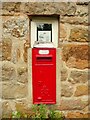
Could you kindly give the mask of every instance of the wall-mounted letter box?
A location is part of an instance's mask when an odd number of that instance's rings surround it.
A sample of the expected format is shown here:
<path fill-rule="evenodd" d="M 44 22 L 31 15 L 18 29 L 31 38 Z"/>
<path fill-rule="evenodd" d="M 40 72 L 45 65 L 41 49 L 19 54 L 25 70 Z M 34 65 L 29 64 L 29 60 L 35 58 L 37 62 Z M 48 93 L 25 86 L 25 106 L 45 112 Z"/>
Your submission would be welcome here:
<path fill-rule="evenodd" d="M 33 94 L 33 103 L 36 104 L 42 104 L 40 103 L 49 104 L 55 104 L 56 102 L 56 49 L 54 48 L 32 48 L 32 78 Z"/>

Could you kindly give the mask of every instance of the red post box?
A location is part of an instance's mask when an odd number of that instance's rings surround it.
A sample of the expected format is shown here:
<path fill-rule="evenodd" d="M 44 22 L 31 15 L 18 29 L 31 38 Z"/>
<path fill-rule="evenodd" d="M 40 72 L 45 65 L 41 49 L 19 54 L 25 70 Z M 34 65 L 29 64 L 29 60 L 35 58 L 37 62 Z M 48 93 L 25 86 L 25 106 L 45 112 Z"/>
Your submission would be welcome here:
<path fill-rule="evenodd" d="M 49 104 L 55 104 L 56 102 L 56 49 L 54 48 L 32 48 L 32 78 L 33 94 L 33 103 L 36 104 L 42 104 L 40 103 Z"/>

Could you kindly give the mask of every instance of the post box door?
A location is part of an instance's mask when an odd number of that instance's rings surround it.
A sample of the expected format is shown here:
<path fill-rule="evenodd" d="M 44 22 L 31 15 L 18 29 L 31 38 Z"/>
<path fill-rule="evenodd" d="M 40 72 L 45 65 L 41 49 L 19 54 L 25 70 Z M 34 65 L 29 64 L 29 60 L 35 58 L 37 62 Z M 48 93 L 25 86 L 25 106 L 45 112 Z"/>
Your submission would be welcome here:
<path fill-rule="evenodd" d="M 44 54 L 46 55 L 42 54 L 40 55 L 39 53 L 40 49 L 33 48 L 32 53 L 32 70 L 33 86 L 33 103 L 38 104 L 42 103 L 49 104 L 55 104 L 56 102 L 56 49 L 52 48 L 54 49 L 48 49 L 49 53 L 50 54 Z M 43 50 L 45 50 L 44 48 Z"/>

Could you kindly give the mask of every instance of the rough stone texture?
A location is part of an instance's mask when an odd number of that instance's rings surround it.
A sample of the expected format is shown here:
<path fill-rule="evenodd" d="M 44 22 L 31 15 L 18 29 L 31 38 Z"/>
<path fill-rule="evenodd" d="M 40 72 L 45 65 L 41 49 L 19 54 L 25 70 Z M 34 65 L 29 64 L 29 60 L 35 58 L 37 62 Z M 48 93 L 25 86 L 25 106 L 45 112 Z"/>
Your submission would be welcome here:
<path fill-rule="evenodd" d="M 27 89 L 27 85 L 25 84 L 21 84 L 10 82 L 8 83 L 3 83 L 2 86 L 2 98 L 5 99 L 11 99 L 22 98 L 26 97 L 28 93 Z"/>
<path fill-rule="evenodd" d="M 9 3 L 5 2 L 7 3 L 3 3 L 2 7 L 4 12 L 3 11 L 3 15 L 6 15 L 8 13 L 10 15 L 12 15 L 16 12 L 20 12 L 20 11 L 26 14 L 31 14 L 29 15 L 37 14 L 41 15 L 39 14 L 49 14 L 47 15 L 51 14 L 66 15 L 75 15 L 76 9 L 76 4 L 71 2 L 72 3 L 68 2 L 70 3 L 62 2 L 53 2 L 55 3 L 51 2 L 45 2 L 47 3 L 43 2 L 38 3 L 40 2 L 32 2 L 22 3 L 22 6 L 21 3 L 16 3 L 12 2 L 14 3 L 11 2 L 9 6 Z M 5 12 L 6 10 L 6 14 Z"/>
<path fill-rule="evenodd" d="M 16 74 L 15 67 L 13 63 L 9 62 L 3 62 L 2 65 L 2 81 L 6 81 L 9 80 L 7 81 L 15 80 Z"/>
<path fill-rule="evenodd" d="M 61 96 L 64 97 L 62 96 L 67 97 L 71 97 L 73 94 L 73 86 L 68 83 L 64 82 L 66 83 L 62 83 L 61 86 Z"/>
<path fill-rule="evenodd" d="M 14 36 L 14 40 L 16 38 L 22 39 L 20 38 L 24 38 L 24 40 L 28 33 L 28 26 L 29 28 L 28 23 L 28 17 L 24 15 L 20 15 L 16 16 L 12 16 L 8 17 L 9 16 L 2 17 L 3 22 L 2 20 L 3 24 L 3 36 L 5 37 L 10 36 L 10 39 L 12 35 L 12 39 Z"/>
<path fill-rule="evenodd" d="M 23 50 L 24 52 L 23 48 L 24 44 L 23 41 L 19 41 L 17 42 L 13 42 L 12 53 L 12 57 L 11 61 L 15 64 L 19 63 L 22 62 L 20 63 L 24 62 L 23 57 Z"/>
<path fill-rule="evenodd" d="M 67 36 L 67 29 L 65 25 L 64 24 L 60 24 L 60 38 L 65 40 Z"/>
<path fill-rule="evenodd" d="M 63 2 L 64 3 L 48 3 L 50 2 L 44 3 L 45 2 L 37 3 L 39 2 L 32 3 L 34 2 L 30 3 L 31 2 L 27 3 L 24 4 L 24 2 L 21 7 L 22 7 L 21 11 L 27 14 L 32 14 L 30 15 L 37 14 L 42 15 L 40 14 L 44 15 L 42 14 L 49 14 L 47 15 L 54 14 L 60 14 L 58 15 L 63 14 L 63 16 L 66 12 L 66 10 L 67 4 Z"/>
<path fill-rule="evenodd" d="M 88 16 L 89 12 L 88 11 L 88 6 L 84 6 L 78 5 L 77 8 L 75 15 L 78 16 L 83 17 Z"/>
<path fill-rule="evenodd" d="M 86 45 L 81 45 L 77 44 L 79 45 L 71 44 L 65 44 L 67 45 L 63 45 L 62 54 L 63 52 L 62 57 L 62 58 L 66 63 L 68 67 L 73 68 L 83 69 L 88 68 L 90 67 L 89 64 L 90 61 L 87 61 L 90 59 L 89 56 L 90 56 L 89 53 L 88 44 Z"/>
<path fill-rule="evenodd" d="M 18 12 L 20 12 L 20 4 L 22 3 L 18 2 L 2 2 L 2 5 L 3 11 L 2 11 L 4 15 L 7 15 L 8 12 L 9 15 L 13 15 L 14 14 L 13 11 Z"/>
<path fill-rule="evenodd" d="M 73 84 L 81 83 L 85 83 L 89 81 L 88 80 L 89 75 L 88 71 L 81 71 L 73 70 L 72 72 L 71 70 L 70 78 L 67 80 Z"/>
<path fill-rule="evenodd" d="M 9 60 L 10 62 L 11 58 L 11 52 L 12 46 L 12 42 L 11 38 L 3 38 L 2 43 L 2 60 Z"/>
<path fill-rule="evenodd" d="M 88 26 L 86 30 L 86 28 L 79 27 L 81 28 L 77 27 L 73 27 L 75 28 L 71 29 L 70 37 L 69 40 L 74 41 L 82 42 L 89 41 L 88 36 Z"/>
<path fill-rule="evenodd" d="M 30 115 L 31 114 L 31 110 L 29 109 L 31 109 L 29 105 L 29 100 L 27 99 L 21 99 L 23 100 L 19 99 L 17 100 L 3 100 L 2 105 L 3 109 L 2 113 L 4 114 L 2 115 L 4 118 L 8 118 L 11 117 L 11 113 L 14 111 L 18 111 L 22 113 L 24 115 L 25 114 L 29 114 Z"/>
<path fill-rule="evenodd" d="M 76 16 L 65 16 L 61 17 L 61 22 L 64 23 L 68 23 L 76 25 L 83 24 L 84 25 L 88 25 L 88 16 L 84 17 Z"/>
<path fill-rule="evenodd" d="M 68 2 L 67 7 L 67 9 L 66 7 L 67 11 L 66 15 L 70 16 L 69 15 L 71 16 L 72 14 L 72 16 L 75 15 L 76 11 L 76 4 L 73 2 Z"/>
<path fill-rule="evenodd" d="M 87 106 L 88 105 L 88 101 L 84 101 L 81 99 L 76 98 L 78 99 L 76 99 L 72 98 L 70 99 L 62 99 L 60 102 L 60 108 L 58 109 L 63 110 L 81 110 Z"/>
<path fill-rule="evenodd" d="M 61 81 L 66 81 L 66 80 L 68 76 L 68 72 L 67 68 L 63 65 L 62 64 L 61 71 Z"/>
<path fill-rule="evenodd" d="M 29 104 L 30 102 L 27 98 L 25 99 L 15 101 L 15 106 L 16 110 L 21 112 L 24 113 L 30 114 L 31 112 L 30 108 L 31 110 L 31 106 Z"/>
<path fill-rule="evenodd" d="M 89 111 L 90 105 L 86 106 L 83 110 L 83 113 L 88 113 Z"/>
<path fill-rule="evenodd" d="M 89 114 L 87 113 L 75 112 L 70 112 L 67 114 L 67 118 L 83 118 L 81 119 L 85 118 L 89 118 Z"/>
<path fill-rule="evenodd" d="M 2 42 L 0 40 L 0 61 L 2 61 Z"/>
<path fill-rule="evenodd" d="M 24 54 L 23 52 L 24 61 L 27 62 L 28 56 L 28 49 L 30 45 L 27 40 L 24 44 Z"/>
<path fill-rule="evenodd" d="M 20 83 L 24 83 L 28 82 L 28 72 L 27 74 L 28 70 L 27 72 L 28 68 L 25 66 L 20 66 L 17 68 L 17 72 L 18 76 L 17 81 L 22 82 Z"/>
<path fill-rule="evenodd" d="M 76 87 L 76 90 L 74 96 L 77 96 L 88 95 L 88 86 L 86 85 L 80 85 Z"/>
<path fill-rule="evenodd" d="M 2 116 L 4 118 L 9 118 L 11 115 L 12 111 L 12 107 L 8 101 L 3 101 L 2 104 L 2 109 L 3 107 L 2 112 L 3 113 Z"/>

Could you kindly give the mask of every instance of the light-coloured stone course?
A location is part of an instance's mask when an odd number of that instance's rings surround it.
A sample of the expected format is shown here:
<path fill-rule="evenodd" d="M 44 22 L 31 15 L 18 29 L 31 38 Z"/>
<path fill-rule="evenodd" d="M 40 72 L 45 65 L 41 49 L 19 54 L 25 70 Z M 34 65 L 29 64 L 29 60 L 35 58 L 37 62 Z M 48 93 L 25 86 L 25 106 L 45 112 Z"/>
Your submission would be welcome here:
<path fill-rule="evenodd" d="M 21 84 L 10 82 L 6 83 L 3 83 L 2 86 L 2 98 L 5 99 L 10 99 L 23 98 L 27 96 L 28 94 L 27 84 Z"/>
<path fill-rule="evenodd" d="M 2 60 L 9 60 L 10 62 L 11 58 L 11 54 L 12 50 L 11 52 L 12 48 L 12 42 L 11 38 L 3 38 L 2 41 L 2 47 L 1 45 L 2 49 Z"/>
<path fill-rule="evenodd" d="M 2 81 L 14 81 L 16 76 L 16 72 L 14 64 L 9 62 L 3 62 L 2 65 Z"/>
<path fill-rule="evenodd" d="M 76 96 L 76 97 L 84 95 L 88 95 L 88 86 L 86 85 L 80 85 L 76 87 L 76 90 L 74 96 Z"/>
<path fill-rule="evenodd" d="M 88 79 L 89 75 L 88 70 L 86 71 L 84 71 L 72 70 L 70 76 L 71 77 L 67 80 L 73 84 L 84 83 L 88 82 Z"/>
<path fill-rule="evenodd" d="M 25 66 L 20 66 L 17 68 L 17 72 L 18 76 L 17 81 L 23 83 L 27 83 L 28 81 L 28 68 Z"/>
<path fill-rule="evenodd" d="M 87 29 L 85 28 L 79 27 L 81 28 L 76 27 L 76 28 L 71 29 L 70 38 L 70 40 L 75 41 L 81 42 L 80 41 L 82 42 L 89 41 L 88 36 L 88 27 Z"/>
<path fill-rule="evenodd" d="M 66 44 L 64 45 L 63 46 L 63 50 L 62 48 L 63 55 L 62 59 L 63 57 L 63 59 L 66 63 L 68 67 L 73 68 L 84 69 L 89 68 L 89 63 L 90 61 L 88 61 L 89 59 L 89 55 L 88 44 L 84 45 L 85 44 L 79 45 L 81 44 Z"/>
<path fill-rule="evenodd" d="M 60 105 L 61 103 L 60 108 L 60 110 L 81 110 L 87 106 L 88 105 L 88 101 L 82 101 L 82 99 L 78 98 L 76 99 L 73 98 L 69 99 L 61 99 L 60 103 L 61 101 Z"/>
<path fill-rule="evenodd" d="M 62 96 L 67 97 L 71 97 L 72 96 L 74 91 L 73 92 L 74 88 L 74 87 L 68 83 L 66 82 L 65 82 L 61 84 L 61 96 L 64 97 Z"/>

